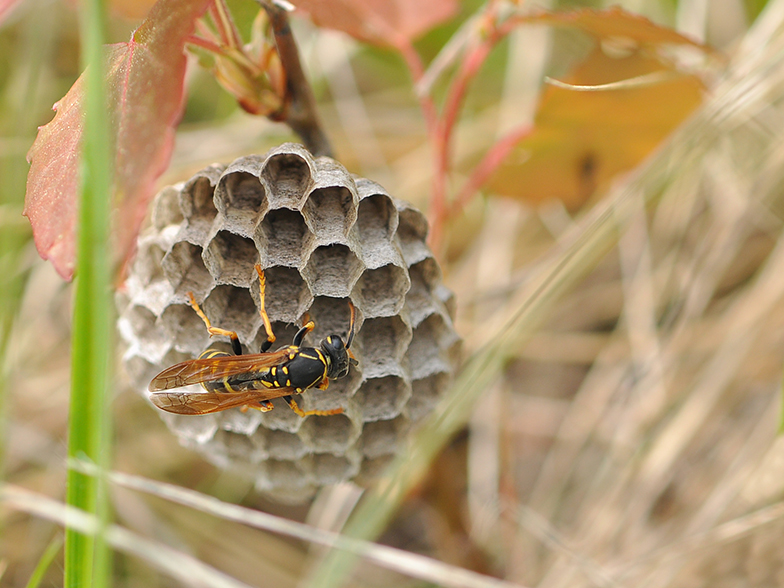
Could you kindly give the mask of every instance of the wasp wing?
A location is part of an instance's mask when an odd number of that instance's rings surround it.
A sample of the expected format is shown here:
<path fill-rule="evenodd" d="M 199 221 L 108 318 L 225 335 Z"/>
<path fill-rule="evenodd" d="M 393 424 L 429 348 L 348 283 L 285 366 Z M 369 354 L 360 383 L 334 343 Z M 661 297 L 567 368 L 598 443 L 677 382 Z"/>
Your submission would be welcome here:
<path fill-rule="evenodd" d="M 176 364 L 164 370 L 154 377 L 148 388 L 151 392 L 162 391 L 194 384 L 218 380 L 231 376 L 256 371 L 278 365 L 288 358 L 290 352 L 288 348 L 284 348 L 275 352 L 244 355 L 228 355 L 190 360 Z"/>
<path fill-rule="evenodd" d="M 256 405 L 261 401 L 285 396 L 294 392 L 293 388 L 277 388 L 265 390 L 251 390 L 233 393 L 217 392 L 194 393 L 184 392 L 163 392 L 152 394 L 149 399 L 159 408 L 168 412 L 184 415 L 202 415 L 221 411 L 236 407 L 248 405 Z"/>

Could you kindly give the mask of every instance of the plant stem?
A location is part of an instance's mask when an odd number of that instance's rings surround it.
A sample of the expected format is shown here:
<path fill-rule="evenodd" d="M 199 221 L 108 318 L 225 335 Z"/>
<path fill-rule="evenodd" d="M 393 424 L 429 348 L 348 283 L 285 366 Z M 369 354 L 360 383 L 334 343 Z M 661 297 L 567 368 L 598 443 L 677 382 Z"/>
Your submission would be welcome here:
<path fill-rule="evenodd" d="M 274 34 L 276 46 L 286 78 L 288 105 L 280 119 L 299 135 L 308 150 L 316 156 L 333 156 L 333 151 L 326 134 L 320 122 L 312 89 L 302 68 L 298 49 L 291 31 L 287 10 L 269 0 L 258 0 L 268 15 Z"/>

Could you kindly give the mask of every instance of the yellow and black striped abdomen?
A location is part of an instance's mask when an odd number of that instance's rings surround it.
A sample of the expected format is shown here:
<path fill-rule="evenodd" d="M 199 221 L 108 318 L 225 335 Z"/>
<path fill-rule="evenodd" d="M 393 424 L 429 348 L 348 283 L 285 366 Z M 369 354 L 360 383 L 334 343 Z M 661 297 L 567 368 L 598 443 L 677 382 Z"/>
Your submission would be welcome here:
<path fill-rule="evenodd" d="M 266 377 L 270 370 L 266 368 L 257 372 L 249 372 L 230 376 L 215 380 L 202 382 L 201 384 L 204 389 L 210 392 L 227 393 L 234 393 L 262 387 L 253 384 Z M 211 359 L 221 357 L 236 357 L 232 354 L 219 350 L 210 348 L 206 350 L 200 355 L 199 359 Z"/>

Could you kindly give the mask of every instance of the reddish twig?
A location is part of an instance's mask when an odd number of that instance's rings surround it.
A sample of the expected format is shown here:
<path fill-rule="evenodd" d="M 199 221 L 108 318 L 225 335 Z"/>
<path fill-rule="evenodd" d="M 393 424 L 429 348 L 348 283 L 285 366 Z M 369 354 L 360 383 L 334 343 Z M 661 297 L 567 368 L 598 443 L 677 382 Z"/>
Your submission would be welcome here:
<path fill-rule="evenodd" d="M 438 251 L 441 246 L 443 228 L 450 215 L 447 201 L 446 184 L 450 171 L 451 152 L 453 134 L 459 114 L 462 108 L 469 84 L 474 79 L 493 47 L 487 40 L 483 40 L 471 50 L 463 61 L 460 69 L 450 88 L 435 138 L 436 166 L 433 184 L 434 188 L 431 200 L 430 215 L 431 229 L 429 241 L 434 250 Z"/>
<path fill-rule="evenodd" d="M 407 39 L 403 39 L 398 43 L 396 43 L 396 47 L 404 59 L 415 84 L 419 82 L 423 77 L 425 73 L 425 69 L 419 56 L 412 44 Z M 438 122 L 436 107 L 432 98 L 429 94 L 417 95 L 425 122 L 428 134 L 435 133 Z"/>
<path fill-rule="evenodd" d="M 480 162 L 473 170 L 471 174 L 454 200 L 449 211 L 449 217 L 460 213 L 474 195 L 489 178 L 517 144 L 532 132 L 533 128 L 527 124 L 514 130 L 498 141 L 489 149 Z"/>
<path fill-rule="evenodd" d="M 480 35 L 475 42 L 469 44 L 469 48 L 449 89 L 440 121 L 432 138 L 436 160 L 430 211 L 431 230 L 429 240 L 431 246 L 436 251 L 440 250 L 444 225 L 456 207 L 448 207 L 446 189 L 447 179 L 450 173 L 451 151 L 454 130 L 469 87 L 491 52 L 502 38 L 511 32 L 512 28 L 500 28 L 497 20 L 498 2 L 491 2 L 488 6 L 479 26 Z M 461 197 L 465 199 L 466 189 L 461 190 Z M 475 185 L 469 180 L 468 189 Z M 483 174 L 472 176 L 476 180 Z"/>
<path fill-rule="evenodd" d="M 186 38 L 186 43 L 200 47 L 204 49 L 213 53 L 219 54 L 223 54 L 223 48 L 211 40 L 195 35 L 191 35 Z"/>
<path fill-rule="evenodd" d="M 437 168 L 432 180 L 432 192 L 430 202 L 430 223 L 431 227 L 430 238 L 432 244 L 434 229 L 437 231 L 442 224 L 441 220 L 435 220 L 432 215 L 440 215 L 444 212 L 446 197 L 446 174 L 438 172 L 439 164 L 442 158 L 439 147 L 440 126 L 436 107 L 431 95 L 427 93 L 417 93 L 420 106 L 425 121 L 427 133 L 433 152 L 434 163 Z M 394 44 L 403 57 L 415 85 L 425 76 L 425 70 L 419 55 L 409 40 L 405 38 L 397 38 Z"/>
<path fill-rule="evenodd" d="M 457 72 L 448 90 L 446 101 L 434 132 L 429 133 L 435 154 L 435 169 L 429 217 L 431 225 L 429 243 L 436 252 L 441 248 L 445 223 L 463 209 L 518 143 L 531 132 L 531 127 L 527 126 L 516 129 L 491 146 L 480 162 L 471 172 L 468 179 L 449 206 L 446 187 L 451 164 L 453 136 L 468 90 L 493 49 L 505 38 L 521 25 L 531 21 L 531 17 L 524 15 L 514 15 L 504 21 L 499 21 L 500 1 L 490 0 L 480 19 L 476 37 L 466 43 L 466 50 Z M 426 71 L 421 79 L 432 78 Z"/>
<path fill-rule="evenodd" d="M 441 125 L 441 141 L 445 148 L 450 145 L 457 120 L 463 105 L 468 88 L 494 47 L 488 40 L 483 40 L 477 45 L 473 47 L 464 59 L 456 78 L 450 87 L 443 113 Z M 444 156 L 448 158 L 449 153 L 445 151 Z"/>

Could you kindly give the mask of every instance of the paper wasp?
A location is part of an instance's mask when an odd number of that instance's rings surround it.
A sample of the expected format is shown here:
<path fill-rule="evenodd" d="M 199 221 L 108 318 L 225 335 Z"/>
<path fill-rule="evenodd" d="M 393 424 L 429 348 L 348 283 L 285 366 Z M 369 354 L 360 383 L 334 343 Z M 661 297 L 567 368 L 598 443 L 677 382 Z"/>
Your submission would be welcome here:
<path fill-rule="evenodd" d="M 214 327 L 196 302 L 192 293 L 188 293 L 191 306 L 205 324 L 210 336 L 219 335 L 230 337 L 233 354 L 208 348 L 199 358 L 179 363 L 164 370 L 153 378 L 149 386 L 151 401 L 161 410 L 184 415 L 201 415 L 225 410 L 234 407 L 251 408 L 266 412 L 273 409 L 272 399 L 282 397 L 293 411 L 300 416 L 340 414 L 343 409 L 303 411 L 292 397 L 314 387 L 323 390 L 327 388 L 330 380 L 344 377 L 349 373 L 350 365 L 358 363 L 349 349 L 354 339 L 356 309 L 350 301 L 350 324 L 346 342 L 338 335 L 333 334 L 321 341 L 319 348 L 301 347 L 304 338 L 316 325 L 309 319 L 296 334 L 291 344 L 276 351 L 268 352 L 276 339 L 265 309 L 265 274 L 258 263 L 255 268 L 259 278 L 260 292 L 260 313 L 268 339 L 262 344 L 260 353 L 244 355 L 236 332 Z M 192 384 L 201 384 L 205 392 L 168 391 Z"/>

